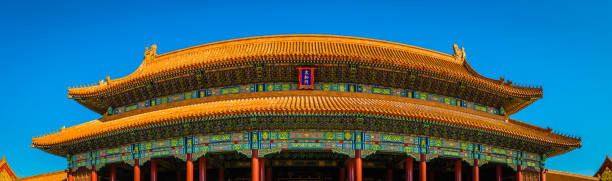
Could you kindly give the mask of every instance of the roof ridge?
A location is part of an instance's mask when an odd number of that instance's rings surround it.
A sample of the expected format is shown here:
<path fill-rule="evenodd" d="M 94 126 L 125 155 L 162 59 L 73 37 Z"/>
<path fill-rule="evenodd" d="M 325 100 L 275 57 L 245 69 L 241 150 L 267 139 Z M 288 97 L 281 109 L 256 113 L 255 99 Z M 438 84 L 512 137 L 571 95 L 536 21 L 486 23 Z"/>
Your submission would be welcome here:
<path fill-rule="evenodd" d="M 394 42 L 382 40 L 368 38 L 349 36 L 338 35 L 322 34 L 286 34 L 282 35 L 269 35 L 250 37 L 239 38 L 209 43 L 204 44 L 186 48 L 173 51 L 161 54 L 155 58 L 160 58 L 163 56 L 165 56 L 203 47 L 234 42 L 262 39 L 274 38 L 307 37 L 331 38 L 348 39 L 366 41 L 389 44 L 399 46 L 410 48 L 413 48 L 434 53 L 441 55 L 452 57 L 452 55 L 437 51 L 415 46 L 411 45 Z M 455 63 L 461 63 L 460 61 Z"/>

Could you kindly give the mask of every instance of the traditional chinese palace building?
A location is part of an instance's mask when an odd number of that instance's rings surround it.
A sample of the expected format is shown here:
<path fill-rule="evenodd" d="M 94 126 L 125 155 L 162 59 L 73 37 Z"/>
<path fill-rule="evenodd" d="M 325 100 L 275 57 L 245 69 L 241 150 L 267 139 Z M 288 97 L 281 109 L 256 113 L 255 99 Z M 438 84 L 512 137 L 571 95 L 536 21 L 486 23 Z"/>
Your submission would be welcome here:
<path fill-rule="evenodd" d="M 157 55 L 155 45 L 146 50 L 143 63 L 131 74 L 117 79 L 107 78 L 92 85 L 68 88 L 68 97 L 102 116 L 98 119 L 33 138 L 32 147 L 67 159 L 67 177 L 69 181 L 94 180 L 168 180 L 297 181 L 460 180 L 533 181 L 546 180 L 545 160 L 581 147 L 581 139 L 562 135 L 549 128 L 540 128 L 508 117 L 543 97 L 542 87 L 521 86 L 503 79 L 491 79 L 478 74 L 467 62 L 464 50 L 455 45 L 452 55 L 403 44 L 362 38 L 324 35 L 283 35 L 247 38 L 211 43 Z"/>

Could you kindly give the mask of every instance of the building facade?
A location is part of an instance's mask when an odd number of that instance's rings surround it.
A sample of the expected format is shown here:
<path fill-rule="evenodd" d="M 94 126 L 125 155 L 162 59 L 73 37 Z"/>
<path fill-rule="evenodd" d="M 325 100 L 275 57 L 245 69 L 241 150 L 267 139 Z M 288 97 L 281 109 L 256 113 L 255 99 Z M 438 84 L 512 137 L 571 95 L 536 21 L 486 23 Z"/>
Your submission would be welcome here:
<path fill-rule="evenodd" d="M 157 55 L 155 45 L 146 49 L 143 62 L 131 75 L 116 79 L 107 78 L 97 83 L 68 89 L 68 97 L 103 116 L 98 119 L 33 138 L 32 147 L 67 158 L 68 180 L 195 180 L 320 180 L 360 181 L 365 180 L 546 180 L 545 159 L 568 152 L 581 146 L 581 139 L 562 135 L 549 128 L 540 128 L 508 117 L 543 97 L 541 87 L 520 86 L 508 80 L 487 78 L 477 73 L 467 62 L 464 49 L 455 45 L 452 55 L 403 44 L 362 38 L 324 35 L 280 35 L 248 38 L 217 42 Z"/>

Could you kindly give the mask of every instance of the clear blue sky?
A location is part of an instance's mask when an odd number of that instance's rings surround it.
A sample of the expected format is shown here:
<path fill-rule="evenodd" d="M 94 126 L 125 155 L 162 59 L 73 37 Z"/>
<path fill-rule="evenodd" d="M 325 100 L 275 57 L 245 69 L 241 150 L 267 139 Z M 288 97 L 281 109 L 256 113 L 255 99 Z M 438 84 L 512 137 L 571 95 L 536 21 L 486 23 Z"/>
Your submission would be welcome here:
<path fill-rule="evenodd" d="M 62 1 L 52 3 L 44 1 L 3 1 L 0 6 L 0 49 L 2 65 L 0 80 L 2 100 L 0 107 L 0 155 L 6 155 L 11 167 L 20 177 L 60 170 L 66 167 L 66 159 L 31 148 L 31 137 L 95 119 L 99 116 L 67 98 L 67 87 L 97 82 L 107 76 L 118 78 L 128 75 L 141 63 L 145 47 L 153 43 L 158 44 L 158 54 L 207 43 L 251 36 L 286 34 L 332 34 L 372 38 L 408 44 L 451 54 L 453 42 L 466 47 L 468 61 L 481 74 L 496 79 L 502 76 L 515 82 L 544 86 L 544 98 L 511 117 L 525 122 L 581 136 L 583 141 L 583 148 L 546 160 L 547 168 L 592 176 L 607 154 L 612 152 L 611 138 L 612 120 L 608 114 L 612 104 L 610 70 L 612 66 L 612 4 L 608 1 L 586 1 L 562 0 L 533 2 L 515 0 L 501 3 L 460 1 L 447 2 L 386 2 L 378 3 L 309 1 L 247 2 L 232 1 L 228 4 L 201 2 Z"/>

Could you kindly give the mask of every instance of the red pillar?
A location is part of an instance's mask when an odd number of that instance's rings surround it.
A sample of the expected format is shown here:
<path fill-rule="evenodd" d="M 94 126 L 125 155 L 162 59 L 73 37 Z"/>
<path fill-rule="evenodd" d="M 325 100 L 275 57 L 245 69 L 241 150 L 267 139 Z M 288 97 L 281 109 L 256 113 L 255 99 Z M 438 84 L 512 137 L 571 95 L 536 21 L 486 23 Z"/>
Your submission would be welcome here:
<path fill-rule="evenodd" d="M 413 158 L 408 156 L 409 157 L 406 157 L 405 169 L 406 173 L 406 181 L 413 181 Z"/>
<path fill-rule="evenodd" d="M 181 172 L 177 170 L 176 173 L 176 179 L 177 181 L 181 181 L 182 180 L 182 176 Z"/>
<path fill-rule="evenodd" d="M 340 167 L 339 173 L 340 171 L 339 176 L 339 181 L 346 181 L 346 176 L 345 178 L 346 172 L 346 171 L 344 167 L 342 167 L 341 169 Z"/>
<path fill-rule="evenodd" d="M 110 180 L 112 181 L 116 181 L 116 166 L 114 165 L 112 165 L 110 169 Z"/>
<path fill-rule="evenodd" d="M 473 179 L 471 180 L 475 181 L 479 181 L 479 172 L 478 161 L 476 158 L 474 161 L 474 164 L 472 168 L 473 168 L 472 171 L 473 169 L 472 173 L 473 173 L 472 177 Z"/>
<path fill-rule="evenodd" d="M 272 169 L 271 167 L 267 167 L 266 170 L 266 175 L 265 173 L 266 177 L 266 181 L 272 181 Z"/>
<path fill-rule="evenodd" d="M 252 152 L 252 161 L 251 168 L 252 166 L 251 177 L 252 175 L 251 181 L 258 181 L 259 177 L 259 171 L 260 171 L 258 167 L 259 167 L 258 151 L 257 149 L 253 149 Z"/>
<path fill-rule="evenodd" d="M 220 168 L 219 171 L 218 176 L 219 174 L 219 181 L 224 181 L 225 180 L 224 177 L 224 172 L 223 168 Z"/>
<path fill-rule="evenodd" d="M 193 169 L 192 154 L 190 153 L 188 153 L 187 156 L 186 177 L 186 181 L 193 181 Z"/>
<path fill-rule="evenodd" d="M 522 169 L 520 165 L 518 165 L 517 168 L 516 177 L 516 181 L 523 181 L 522 174 Z"/>
<path fill-rule="evenodd" d="M 68 172 L 68 179 L 66 180 L 70 181 L 74 181 L 73 175 L 71 170 L 69 167 Z"/>
<path fill-rule="evenodd" d="M 348 181 L 355 181 L 355 162 L 354 158 L 349 158 L 348 167 Z"/>
<path fill-rule="evenodd" d="M 496 165 L 496 181 L 502 181 L 502 170 L 501 165 Z"/>
<path fill-rule="evenodd" d="M 387 181 L 393 181 L 393 170 L 392 169 L 388 169 L 387 172 Z"/>
<path fill-rule="evenodd" d="M 259 175 L 260 181 L 265 181 L 265 159 L 263 158 L 259 158 L 260 167 L 259 165 L 260 172 Z"/>
<path fill-rule="evenodd" d="M 457 160 L 455 166 L 455 181 L 461 181 L 462 179 L 462 160 Z"/>
<path fill-rule="evenodd" d="M 97 181 L 97 174 L 95 169 L 95 165 L 92 165 L 91 176 L 91 181 Z"/>
<path fill-rule="evenodd" d="M 150 176 L 150 180 L 153 181 L 157 181 L 157 167 L 156 160 L 151 159 L 153 160 L 151 160 Z"/>
<path fill-rule="evenodd" d="M 204 156 L 202 156 L 199 160 L 199 181 L 206 181 L 206 161 Z"/>
<path fill-rule="evenodd" d="M 420 155 L 419 170 L 420 168 L 419 180 L 422 181 L 426 181 L 426 155 L 422 153 Z"/>
<path fill-rule="evenodd" d="M 355 151 L 355 169 L 356 173 L 355 178 L 356 176 L 356 181 L 362 181 L 362 175 L 363 177 L 362 168 L 362 163 L 361 154 L 361 150 L 357 149 Z"/>
<path fill-rule="evenodd" d="M 546 181 L 546 169 L 542 168 L 541 167 L 540 176 L 540 181 Z"/>
<path fill-rule="evenodd" d="M 134 172 L 134 181 L 140 181 L 140 171 L 139 160 L 137 159 L 135 159 Z"/>

